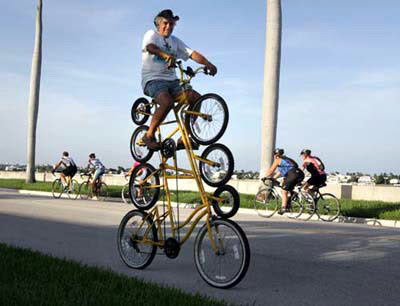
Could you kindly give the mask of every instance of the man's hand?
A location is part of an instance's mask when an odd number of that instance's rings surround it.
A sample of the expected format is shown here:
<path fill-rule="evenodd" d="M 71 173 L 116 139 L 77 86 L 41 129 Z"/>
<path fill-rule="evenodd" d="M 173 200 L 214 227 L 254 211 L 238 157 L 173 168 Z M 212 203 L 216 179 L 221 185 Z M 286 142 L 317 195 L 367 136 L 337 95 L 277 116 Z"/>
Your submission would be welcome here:
<path fill-rule="evenodd" d="M 213 76 L 217 73 L 217 67 L 210 63 L 209 62 L 206 66 L 207 70 L 208 70 L 210 75 Z"/>
<path fill-rule="evenodd" d="M 165 54 L 163 58 L 167 62 L 168 68 L 172 68 L 175 67 L 176 59 L 176 57 L 172 55 L 166 54 Z"/>

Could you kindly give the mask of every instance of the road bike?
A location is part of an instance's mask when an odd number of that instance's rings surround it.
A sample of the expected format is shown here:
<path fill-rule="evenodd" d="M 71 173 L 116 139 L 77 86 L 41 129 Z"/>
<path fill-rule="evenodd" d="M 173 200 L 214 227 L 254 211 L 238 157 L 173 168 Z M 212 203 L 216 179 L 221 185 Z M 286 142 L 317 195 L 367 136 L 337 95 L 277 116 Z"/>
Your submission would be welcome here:
<path fill-rule="evenodd" d="M 184 93 L 178 100 L 173 110 L 176 120 L 162 123 L 162 125 L 176 123 L 178 127 L 163 140 L 159 127 L 156 137 L 161 144 L 160 157 L 161 162 L 158 170 L 147 162 L 154 153 L 140 141 L 149 127 L 143 125 L 152 114 L 150 109 L 155 106 L 154 101 L 149 102 L 143 97 L 134 102 L 131 113 L 134 122 L 141 125 L 133 133 L 131 140 L 131 151 L 133 158 L 142 163 L 134 169 L 130 177 L 129 194 L 132 202 L 138 209 L 130 211 L 123 217 L 118 230 L 118 251 L 125 264 L 132 268 L 143 269 L 153 261 L 158 247 L 168 258 L 176 258 L 179 254 L 182 246 L 189 238 L 200 221 L 204 218 L 205 222 L 198 231 L 194 243 L 194 259 L 197 270 L 205 282 L 217 288 L 230 288 L 239 283 L 247 272 L 250 260 L 250 248 L 246 235 L 237 223 L 226 218 L 233 216 L 238 210 L 240 203 L 239 195 L 233 187 L 226 184 L 232 174 L 234 165 L 232 153 L 225 145 L 215 143 L 225 131 L 228 120 L 228 111 L 225 101 L 215 94 L 208 94 L 203 96 L 193 104 L 190 104 Z M 201 202 L 185 220 L 179 221 L 179 200 L 176 214 L 171 205 L 171 195 L 168 185 L 168 179 L 195 179 L 198 188 Z M 191 169 L 184 169 L 177 166 L 176 142 L 172 137 L 180 132 L 187 158 Z M 181 84 L 184 89 L 190 88 L 190 81 L 198 72 L 207 72 L 203 66 L 194 71 L 189 67 L 185 70 L 178 61 Z M 209 145 L 200 157 L 194 154 L 189 136 L 198 144 Z M 205 193 L 202 179 L 208 184 L 217 188 L 213 195 Z M 164 197 L 163 204 L 156 205 L 161 193 Z M 180 232 L 186 228 L 186 233 L 181 236 Z M 170 165 L 166 162 L 170 159 L 174 162 Z M 213 215 L 212 207 L 218 216 Z"/>
<path fill-rule="evenodd" d="M 282 198 L 274 187 L 282 188 L 282 185 L 275 178 L 264 178 L 262 181 L 264 185 L 257 193 L 254 200 L 254 207 L 257 213 L 262 217 L 268 218 L 273 216 L 278 210 L 282 209 Z M 315 212 L 315 207 L 316 207 L 314 198 L 309 194 L 301 189 L 301 183 L 296 185 L 294 190 L 289 193 L 288 198 L 287 212 L 284 214 L 289 218 L 294 219 L 309 220 Z"/>
<path fill-rule="evenodd" d="M 80 174 L 80 175 L 83 180 L 79 187 L 79 192 L 80 198 L 86 200 L 90 198 L 96 199 L 96 198 L 100 201 L 105 201 L 107 198 L 109 193 L 108 186 L 101 179 L 101 175 L 100 177 L 96 182 L 95 188 L 93 188 L 92 181 L 93 181 L 93 177 L 92 173 L 86 172 Z"/>
<path fill-rule="evenodd" d="M 61 197 L 63 193 L 66 193 L 70 199 L 75 199 L 78 197 L 79 193 L 79 183 L 75 180 L 73 179 L 69 176 L 66 177 L 67 185 L 64 185 L 61 179 L 62 178 L 57 178 L 53 181 L 52 186 L 52 193 L 53 197 L 57 199 Z M 55 176 L 53 172 L 52 174 Z"/>

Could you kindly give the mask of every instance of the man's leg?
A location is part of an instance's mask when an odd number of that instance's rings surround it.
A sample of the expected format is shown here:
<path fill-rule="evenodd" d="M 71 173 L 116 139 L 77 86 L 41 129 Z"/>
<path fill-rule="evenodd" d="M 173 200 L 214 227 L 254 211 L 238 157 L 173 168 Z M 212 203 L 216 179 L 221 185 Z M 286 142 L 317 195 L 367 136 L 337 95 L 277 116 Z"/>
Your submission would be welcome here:
<path fill-rule="evenodd" d="M 66 177 L 64 173 L 62 172 L 61 171 L 60 176 L 61 180 L 64 186 L 68 185 L 67 184 Z"/>
<path fill-rule="evenodd" d="M 146 134 L 146 138 L 152 140 L 154 137 L 155 132 L 159 126 L 166 117 L 169 112 L 172 108 L 174 104 L 174 100 L 173 99 L 168 92 L 164 91 L 160 93 L 159 93 L 156 99 L 155 100 L 158 105 L 159 103 L 159 106 L 155 112 L 153 116 L 148 130 Z"/>

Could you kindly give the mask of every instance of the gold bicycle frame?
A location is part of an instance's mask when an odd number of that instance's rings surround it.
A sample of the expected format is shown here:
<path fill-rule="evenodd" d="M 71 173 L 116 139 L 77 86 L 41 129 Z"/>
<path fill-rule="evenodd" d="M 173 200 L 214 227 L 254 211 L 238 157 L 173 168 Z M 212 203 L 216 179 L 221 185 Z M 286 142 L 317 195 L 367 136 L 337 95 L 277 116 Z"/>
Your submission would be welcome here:
<path fill-rule="evenodd" d="M 187 232 L 179 242 L 181 246 L 187 241 L 196 226 L 201 219 L 206 216 L 206 225 L 211 244 L 215 252 L 219 251 L 215 240 L 211 232 L 211 224 L 212 214 L 210 200 L 221 202 L 225 199 L 209 195 L 205 191 L 200 175 L 199 169 L 195 160 L 214 166 L 218 163 L 204 159 L 194 154 L 187 130 L 182 122 L 184 122 L 183 116 L 186 114 L 198 115 L 200 117 L 207 119 L 209 115 L 198 112 L 186 110 L 190 104 L 186 96 L 185 91 L 177 98 L 177 103 L 173 109 L 176 120 L 161 123 L 161 125 L 165 125 L 173 123 L 177 123 L 178 127 L 171 132 L 165 139 L 172 138 L 177 132 L 181 133 L 186 153 L 192 170 L 183 169 L 177 167 L 176 154 L 173 158 L 174 162 L 174 166 L 168 165 L 165 157 L 161 155 L 161 161 L 160 168 L 156 170 L 141 181 L 140 185 L 144 185 L 157 173 L 162 172 L 163 183 L 159 185 L 150 185 L 141 187 L 147 189 L 164 188 L 165 192 L 167 206 L 164 213 L 160 214 L 158 204 L 153 208 L 143 220 L 136 232 L 132 233 L 132 237 L 137 237 L 137 233 L 146 223 L 146 219 L 151 217 L 153 221 L 153 225 L 147 228 L 140 242 L 153 245 L 162 248 L 164 247 L 165 239 L 162 229 L 162 225 L 168 217 L 171 225 L 172 238 L 176 238 L 178 231 L 186 226 L 194 219 Z M 182 224 L 177 224 L 172 212 L 171 198 L 168 185 L 168 179 L 195 179 L 200 195 L 202 204 L 194 210 L 186 220 Z M 192 75 L 185 79 L 182 67 L 178 62 L 180 73 L 180 82 L 183 87 L 191 83 Z M 147 238 L 152 226 L 155 225 L 158 235 L 158 241 L 155 242 Z M 158 141 L 162 144 L 160 126 L 157 131 L 158 137 Z M 177 175 L 167 175 L 166 170 L 174 170 Z M 196 75 L 204 67 L 199 67 L 194 72 Z M 138 113 L 152 115 L 144 112 L 138 111 Z M 187 175 L 178 175 L 178 172 L 182 173 Z M 139 145 L 145 145 L 141 143 L 136 143 Z"/>

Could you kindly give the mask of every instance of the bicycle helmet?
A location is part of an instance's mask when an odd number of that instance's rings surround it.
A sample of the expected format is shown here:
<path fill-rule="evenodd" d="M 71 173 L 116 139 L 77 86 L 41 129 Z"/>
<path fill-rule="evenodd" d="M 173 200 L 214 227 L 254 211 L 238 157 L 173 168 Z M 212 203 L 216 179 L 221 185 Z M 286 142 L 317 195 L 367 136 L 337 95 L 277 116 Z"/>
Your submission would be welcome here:
<path fill-rule="evenodd" d="M 284 149 L 276 148 L 275 147 L 274 154 L 275 155 L 277 155 L 282 156 L 284 153 Z"/>
<path fill-rule="evenodd" d="M 309 149 L 303 149 L 300 153 L 300 155 L 307 155 L 307 156 L 311 155 L 311 150 Z"/>

